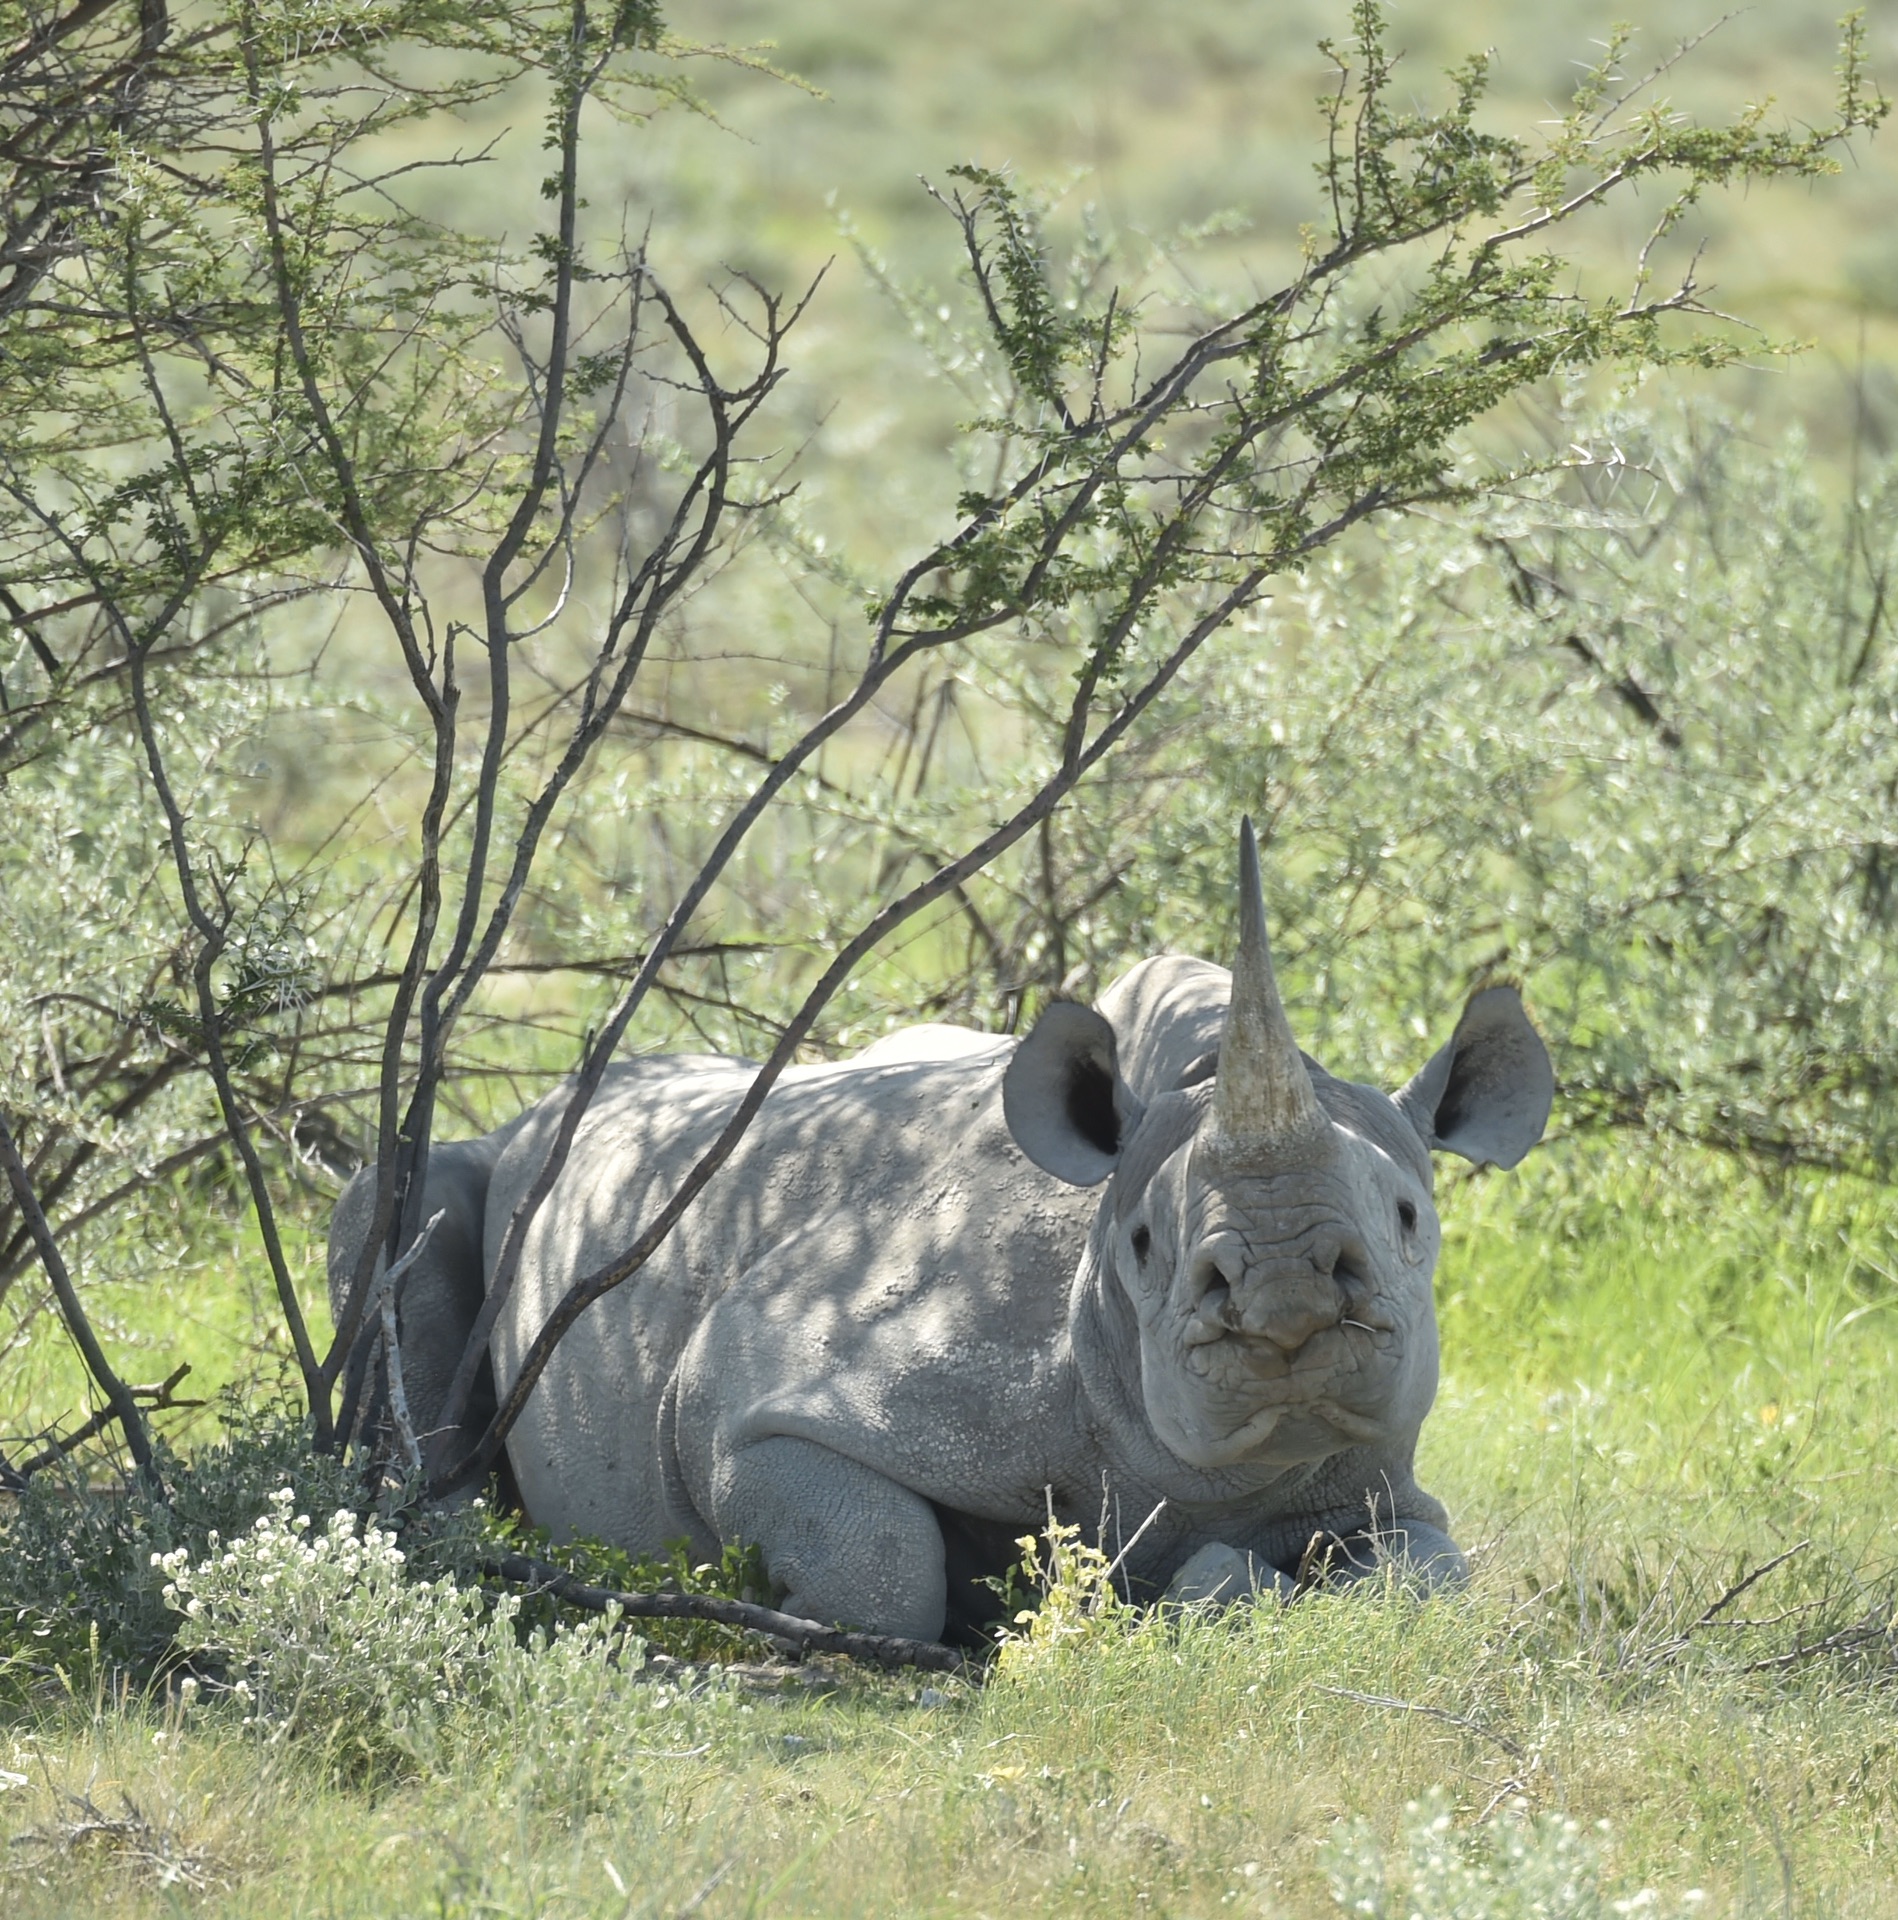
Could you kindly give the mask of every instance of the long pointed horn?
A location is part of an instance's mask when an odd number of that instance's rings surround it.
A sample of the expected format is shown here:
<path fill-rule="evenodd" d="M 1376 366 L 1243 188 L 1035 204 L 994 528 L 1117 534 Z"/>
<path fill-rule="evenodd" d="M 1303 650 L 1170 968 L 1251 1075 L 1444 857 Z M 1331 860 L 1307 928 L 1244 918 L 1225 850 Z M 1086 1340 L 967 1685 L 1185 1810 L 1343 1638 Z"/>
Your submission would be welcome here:
<path fill-rule="evenodd" d="M 1230 1008 L 1219 1056 L 1212 1114 L 1218 1135 L 1226 1141 L 1280 1144 L 1326 1125 L 1280 999 L 1269 952 L 1257 848 L 1252 822 L 1246 817 L 1239 836 L 1240 944 L 1234 967 Z"/>

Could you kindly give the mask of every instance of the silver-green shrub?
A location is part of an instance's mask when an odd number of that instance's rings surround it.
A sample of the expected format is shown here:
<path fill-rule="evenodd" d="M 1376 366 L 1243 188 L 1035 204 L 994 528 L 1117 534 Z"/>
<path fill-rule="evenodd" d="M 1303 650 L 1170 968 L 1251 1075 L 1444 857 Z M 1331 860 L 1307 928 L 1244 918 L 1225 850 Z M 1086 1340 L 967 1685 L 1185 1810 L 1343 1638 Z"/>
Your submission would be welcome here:
<path fill-rule="evenodd" d="M 1898 466 L 1868 457 L 1843 502 L 1797 440 L 1765 445 L 1709 414 L 1629 403 L 1605 412 L 1574 402 L 1550 431 L 1575 447 L 1573 470 L 1477 515 L 1416 516 L 1316 559 L 1155 725 L 1145 755 L 1063 821 L 1058 863 L 1077 911 L 1061 931 L 1070 991 L 1085 992 L 1132 953 L 1175 947 L 1219 956 L 1230 938 L 1225 845 L 1239 811 L 1261 822 L 1273 936 L 1301 1037 L 1334 1071 L 1395 1084 L 1445 1036 L 1466 993 L 1492 977 L 1522 980 L 1558 1059 L 1560 1125 L 1641 1129 L 1784 1163 L 1890 1167 L 1898 1147 Z M 1040 902 L 1009 941 L 1018 973 L 1033 975 L 1049 942 Z"/>
<path fill-rule="evenodd" d="M 628 1790 L 651 1755 L 702 1747 L 730 1704 L 727 1694 L 642 1679 L 642 1646 L 613 1615 L 520 1636 L 518 1595 L 490 1595 L 450 1580 L 413 1580 L 395 1534 L 346 1510 L 318 1529 L 284 1487 L 249 1531 L 195 1563 L 183 1547 L 153 1560 L 166 1577 L 165 1598 L 180 1614 L 179 1647 L 225 1667 L 245 1722 L 269 1742 L 312 1736 L 350 1772 L 443 1768 L 498 1755 L 530 1798 L 579 1812 Z"/>
<path fill-rule="evenodd" d="M 1341 1821 L 1326 1843 L 1324 1860 L 1333 1899 L 1345 1912 L 1370 1920 L 1608 1920 L 1608 1916 L 1647 1915 L 1656 1919 L 1693 1912 L 1702 1897 L 1697 1889 L 1667 1901 L 1650 1888 L 1613 1900 L 1603 1888 L 1601 1851 L 1574 1819 L 1552 1813 L 1530 1816 L 1511 1812 L 1491 1823 L 1459 1827 L 1448 1792 L 1439 1785 L 1406 1807 L 1399 1854 L 1385 1847 L 1366 1820 Z"/>

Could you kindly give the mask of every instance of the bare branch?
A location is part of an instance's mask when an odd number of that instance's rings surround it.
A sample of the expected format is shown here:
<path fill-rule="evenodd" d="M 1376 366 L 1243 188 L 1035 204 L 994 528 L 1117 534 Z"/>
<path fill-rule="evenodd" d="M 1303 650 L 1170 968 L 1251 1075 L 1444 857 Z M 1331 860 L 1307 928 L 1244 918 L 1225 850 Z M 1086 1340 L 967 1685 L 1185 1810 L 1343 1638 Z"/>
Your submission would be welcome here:
<path fill-rule="evenodd" d="M 0 1480 L 10 1475 L 11 1490 L 18 1491 L 33 1476 L 67 1458 L 118 1418 L 117 1411 L 110 1407 L 95 1412 L 73 1432 L 54 1439 L 29 1458 L 15 1465 L 0 1461 Z M 163 1381 L 152 1385 L 134 1385 L 126 1388 L 134 1403 L 148 1412 L 194 1409 L 210 1404 L 201 1398 L 178 1398 L 175 1389 L 192 1372 L 190 1362 L 180 1362 Z"/>
<path fill-rule="evenodd" d="M 138 1470 L 162 1493 L 163 1487 L 150 1439 L 133 1392 L 112 1368 L 96 1336 L 40 1205 L 4 1114 L 0 1116 L 0 1162 L 21 1213 L 25 1217 L 69 1333 L 121 1429 Z"/>
<path fill-rule="evenodd" d="M 423 1458 L 409 1409 L 402 1365 L 397 1316 L 398 1288 L 401 1280 L 420 1257 L 437 1226 L 446 1215 L 439 1210 L 431 1216 L 407 1251 L 383 1276 L 379 1288 L 382 1352 L 392 1421 L 404 1461 L 411 1476 L 419 1477 L 423 1470 Z"/>
<path fill-rule="evenodd" d="M 549 1594 L 562 1602 L 596 1612 L 615 1611 L 628 1618 L 703 1620 L 763 1635 L 797 1655 L 813 1652 L 833 1653 L 889 1669 L 913 1668 L 978 1678 L 982 1663 L 967 1653 L 936 1643 L 893 1636 L 850 1632 L 753 1604 L 707 1595 L 676 1593 L 635 1594 L 592 1586 L 557 1567 L 518 1553 L 499 1554 L 486 1563 L 490 1573 L 511 1585 Z"/>
<path fill-rule="evenodd" d="M 1426 1704 L 1407 1701 L 1398 1697 L 1374 1694 L 1321 1684 L 1316 1690 L 1327 1695 L 1382 1709 L 1431 1718 L 1491 1743 L 1519 1762 L 1527 1762 L 1530 1756 L 1521 1743 L 1474 1719 Z"/>

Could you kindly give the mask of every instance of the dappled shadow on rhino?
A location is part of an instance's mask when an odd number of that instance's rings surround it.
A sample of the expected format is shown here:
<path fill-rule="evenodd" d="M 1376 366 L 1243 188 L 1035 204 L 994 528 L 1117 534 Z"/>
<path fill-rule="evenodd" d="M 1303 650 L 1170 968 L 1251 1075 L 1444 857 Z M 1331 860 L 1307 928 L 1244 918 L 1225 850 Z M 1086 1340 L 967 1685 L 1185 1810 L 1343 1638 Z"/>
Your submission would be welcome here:
<path fill-rule="evenodd" d="M 1432 1151 L 1512 1167 L 1542 1135 L 1553 1094 L 1549 1059 L 1511 987 L 1476 994 L 1446 1045 L 1395 1096 L 1333 1078 L 1298 1051 L 1272 972 L 1251 826 L 1240 848 L 1241 941 L 1234 971 L 1171 955 L 1140 963 L 1091 1007 L 1058 1001 L 1022 1043 L 940 1026 L 894 1036 L 851 1061 L 786 1072 L 731 1158 L 643 1270 L 586 1310 L 559 1346 L 507 1444 L 525 1510 L 557 1536 L 591 1535 L 643 1555 L 683 1536 L 706 1558 L 723 1542 L 756 1542 L 790 1613 L 923 1639 L 972 1626 L 1018 1535 L 1057 1515 L 1132 1541 L 1122 1569 L 1136 1591 L 1215 1597 L 1290 1585 L 1322 1539 L 1333 1579 L 1392 1564 L 1431 1586 L 1463 1577 L 1442 1507 L 1415 1484 L 1414 1449 L 1438 1382 Z M 509 1379 L 569 1284 L 626 1248 L 728 1119 L 752 1077 L 742 1062 L 665 1056 L 628 1062 L 607 1077 L 535 1222 L 492 1344 L 499 1376 Z M 492 1136 L 433 1154 L 422 1213 L 445 1221 L 405 1279 L 401 1339 L 418 1428 L 438 1414 L 513 1208 L 543 1162 L 564 1102 L 559 1092 Z M 330 1243 L 333 1288 L 350 1275 L 371 1208 L 364 1174 L 340 1201 Z M 475 1437 L 467 1423 L 431 1441 L 450 1458 Z"/>

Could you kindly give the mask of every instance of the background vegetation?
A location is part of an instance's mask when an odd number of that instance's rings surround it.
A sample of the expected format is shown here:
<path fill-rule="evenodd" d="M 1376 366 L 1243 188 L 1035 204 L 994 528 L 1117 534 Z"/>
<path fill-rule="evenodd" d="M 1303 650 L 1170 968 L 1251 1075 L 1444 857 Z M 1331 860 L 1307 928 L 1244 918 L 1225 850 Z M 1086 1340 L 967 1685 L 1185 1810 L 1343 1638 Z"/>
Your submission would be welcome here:
<path fill-rule="evenodd" d="M 1898 682 L 1890 599 L 1898 181 L 1883 143 L 1855 145 L 1844 177 L 1694 204 L 1672 239 L 1730 310 L 1818 351 L 1630 385 L 1575 370 L 1482 427 L 1468 460 L 1546 469 L 1471 512 L 1452 499 L 1342 541 L 1235 625 L 1074 804 L 879 950 L 828 1008 L 810 1044 L 840 1052 L 918 1013 L 1008 1028 L 1049 989 L 1088 993 L 1156 946 L 1225 951 L 1232 816 L 1251 809 L 1269 830 L 1273 927 L 1301 1035 L 1333 1068 L 1390 1084 L 1427 1052 L 1483 977 L 1521 977 L 1559 1058 L 1557 1135 L 1516 1177 L 1449 1181 L 1440 1297 L 1446 1365 L 1424 1469 L 1480 1552 L 1469 1605 L 1418 1613 L 1400 1595 L 1164 1626 L 1102 1614 L 987 1685 L 613 1667 L 596 1635 L 517 1664 L 450 1590 L 425 1600 L 399 1571 L 302 1574 L 280 1614 L 237 1599 L 194 1640 L 249 1697 L 145 1683 L 178 1632 L 166 1594 L 294 1484 L 284 1565 L 355 1492 L 270 1416 L 290 1354 L 254 1211 L 200 1065 L 205 1023 L 119 683 L 84 679 L 84 620 L 56 636 L 78 698 L 49 729 L 28 722 L 54 683 L 24 621 L 9 640 L 0 888 L 0 1109 L 22 1121 L 78 1284 L 124 1373 L 234 1394 L 155 1422 L 198 1466 L 131 1525 L 43 1479 L 10 1520 L 13 1848 L 24 1909 L 431 1912 L 1354 1911 L 1508 1912 L 1893 1910 L 1891 1432 Z M 602 1020 L 726 812 L 838 691 L 862 609 L 992 474 L 995 441 L 957 428 L 1010 405 L 1013 374 L 968 309 L 955 225 L 913 180 L 967 159 L 1048 181 L 1051 258 L 1084 291 L 1111 241 L 1180 312 L 1218 312 L 1297 269 L 1300 227 L 1323 215 L 1313 166 L 1331 11 L 1047 7 L 927 18 L 887 8 L 705 7 L 670 23 L 699 42 L 754 42 L 822 96 L 731 63 L 682 64 L 709 114 L 675 111 L 616 135 L 585 181 L 596 230 L 644 229 L 670 287 L 740 272 L 799 288 L 836 254 L 773 391 L 766 509 L 654 637 L 655 673 L 619 721 L 457 1043 L 443 1132 L 487 1124 L 551 1081 Z M 220 860 L 223 943 L 209 988 L 277 1196 L 284 1271 L 321 1334 L 320 1238 L 338 1178 L 372 1148 L 373 1014 L 402 913 L 427 740 L 371 613 L 314 563 L 270 604 L 206 594 L 163 716 L 193 833 Z M 1072 666 L 1045 632 L 1026 645 L 975 640 L 870 709 L 776 805 L 640 1014 L 632 1042 L 766 1051 L 858 914 L 952 852 L 1063 728 Z M 1483 129 L 1545 120 L 1607 24 L 1572 7 L 1395 11 L 1403 87 L 1439 102 L 1438 69 L 1488 39 L 1499 48 Z M 1821 121 L 1836 90 L 1824 10 L 1789 5 L 1732 19 L 1666 82 L 1674 99 L 1721 115 L 1769 88 L 1794 120 Z M 459 271 L 539 221 L 539 123 L 505 90 L 470 89 L 455 111 L 483 164 L 417 194 L 468 240 Z M 7 1456 L 31 1452 L 87 1391 L 23 1238 L 2 1215 Z M 691 436 L 656 400 L 651 462 L 615 473 L 626 524 L 650 527 L 672 497 Z M 1576 231 L 1577 272 L 1617 272 L 1660 208 L 1653 196 Z M 408 1538 L 409 1573 L 466 1581 L 479 1539 Z M 1640 22 L 1650 54 L 1709 21 L 1658 8 Z M 400 114 L 377 134 L 382 165 L 420 154 Z M 425 557 L 417 577 L 449 594 L 460 550 Z M 714 352 L 742 344 L 705 300 Z"/>

